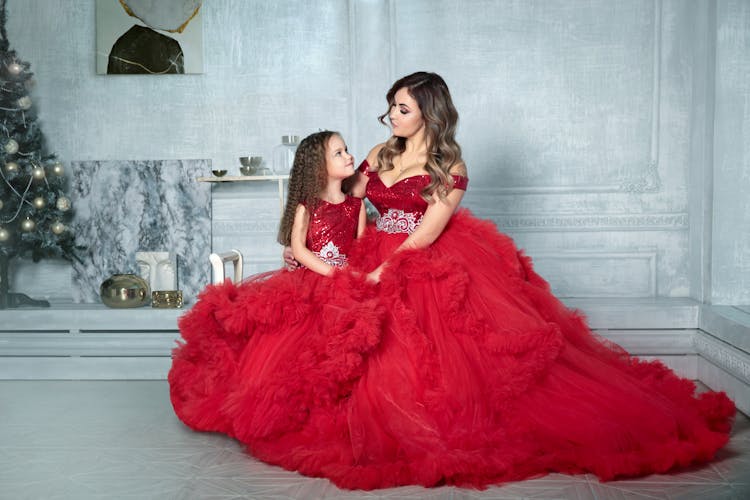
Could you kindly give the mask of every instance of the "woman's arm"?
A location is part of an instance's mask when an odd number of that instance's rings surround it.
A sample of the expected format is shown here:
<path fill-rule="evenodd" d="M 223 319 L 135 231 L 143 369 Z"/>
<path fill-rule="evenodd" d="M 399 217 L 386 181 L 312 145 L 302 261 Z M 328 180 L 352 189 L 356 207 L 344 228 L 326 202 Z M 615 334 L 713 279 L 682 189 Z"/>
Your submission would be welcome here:
<path fill-rule="evenodd" d="M 366 186 L 370 178 L 362 172 L 358 171 L 355 175 L 356 177 L 348 183 L 349 191 L 347 194 L 360 198 L 364 198 L 366 193 Z M 377 155 L 384 145 L 383 143 L 377 145 L 368 153 L 367 162 L 371 168 L 377 166 Z"/>
<path fill-rule="evenodd" d="M 459 189 L 454 189 L 442 200 L 437 194 L 433 194 L 433 202 L 428 207 L 419 226 L 394 250 L 394 254 L 402 250 L 426 248 L 434 242 L 442 233 L 466 192 Z M 387 260 L 368 275 L 368 279 L 378 282 L 382 271 L 387 262 Z M 462 163 L 453 167 L 450 172 L 455 175 L 466 176 L 466 168 Z"/>
<path fill-rule="evenodd" d="M 300 264 L 315 272 L 325 276 L 332 274 L 334 267 L 324 262 L 316 255 L 306 247 L 306 239 L 309 222 L 309 213 L 306 207 L 301 204 L 297 206 L 291 232 L 291 247 L 295 260 Z"/>

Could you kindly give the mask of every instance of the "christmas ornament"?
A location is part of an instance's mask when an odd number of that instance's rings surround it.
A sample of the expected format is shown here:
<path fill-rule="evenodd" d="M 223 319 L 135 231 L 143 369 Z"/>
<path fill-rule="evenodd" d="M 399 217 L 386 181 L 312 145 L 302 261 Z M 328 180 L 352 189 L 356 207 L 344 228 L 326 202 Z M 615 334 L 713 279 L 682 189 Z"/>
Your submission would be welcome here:
<path fill-rule="evenodd" d="M 16 75 L 20 74 L 23 69 L 23 68 L 20 64 L 16 62 L 12 62 L 7 66 L 10 73 L 14 75 Z"/>
<path fill-rule="evenodd" d="M 18 152 L 19 148 L 19 144 L 13 139 L 8 139 L 4 146 L 4 149 L 7 154 L 14 154 Z"/>
<path fill-rule="evenodd" d="M 51 230 L 54 234 L 59 235 L 63 233 L 66 229 L 65 225 L 58 221 L 55 221 L 51 226 Z"/>
<path fill-rule="evenodd" d="M 41 196 L 33 199 L 32 204 L 36 209 L 43 209 L 46 205 L 46 200 L 42 197 Z"/>
<path fill-rule="evenodd" d="M 100 296 L 104 304 L 109 307 L 118 308 L 127 308 L 138 307 L 147 304 L 149 299 L 149 287 L 147 282 L 142 278 L 134 274 L 114 274 L 105 280 L 100 287 Z"/>
<path fill-rule="evenodd" d="M 36 226 L 36 223 L 31 219 L 27 217 L 21 224 L 21 229 L 26 232 L 30 232 L 34 230 Z"/>
<path fill-rule="evenodd" d="M 51 169 L 52 173 L 58 176 L 62 176 L 64 173 L 64 168 L 61 162 L 60 163 L 59 161 L 54 163 Z"/>
<path fill-rule="evenodd" d="M 10 161 L 12 162 L 7 162 L 5 165 L 5 169 L 7 173 L 16 172 L 20 169 L 17 163 Z"/>
<path fill-rule="evenodd" d="M 35 166 L 32 170 L 32 175 L 34 179 L 39 180 L 43 179 L 45 176 L 45 171 L 43 167 L 39 166 Z"/>
<path fill-rule="evenodd" d="M 0 211 L 4 205 L 4 203 L 1 199 L 0 202 Z"/>
<path fill-rule="evenodd" d="M 4 228 L 0 228 L 0 242 L 3 242 L 7 241 L 10 237 L 10 233 Z"/>
<path fill-rule="evenodd" d="M 57 200 L 56 205 L 57 209 L 64 212 L 70 209 L 71 205 L 70 200 L 66 197 L 61 197 Z"/>
<path fill-rule="evenodd" d="M 31 108 L 32 104 L 32 102 L 29 96 L 23 96 L 17 100 L 17 104 L 19 108 L 23 110 L 27 110 Z"/>

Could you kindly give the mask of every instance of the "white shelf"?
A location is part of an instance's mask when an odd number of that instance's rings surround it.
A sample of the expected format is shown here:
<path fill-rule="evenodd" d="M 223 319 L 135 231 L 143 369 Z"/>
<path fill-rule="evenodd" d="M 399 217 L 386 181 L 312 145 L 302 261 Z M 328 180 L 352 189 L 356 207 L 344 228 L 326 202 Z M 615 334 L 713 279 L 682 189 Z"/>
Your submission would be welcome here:
<path fill-rule="evenodd" d="M 225 176 L 219 177 L 215 176 L 207 177 L 198 177 L 196 181 L 203 182 L 236 182 L 259 181 L 281 181 L 286 180 L 290 177 L 287 175 L 272 175 L 232 176 Z"/>
<path fill-rule="evenodd" d="M 110 308 L 102 304 L 76 304 L 65 301 L 53 301 L 50 308 L 24 307 L 2 311 L 3 322 L 0 328 L 0 333 L 61 332 L 110 331 L 133 332 L 157 332 L 164 331 L 177 332 L 177 320 L 190 308 L 167 309 L 153 308 L 149 305 L 135 308 Z M 0 341 L 0 355 L 4 346 Z"/>
<path fill-rule="evenodd" d="M 289 175 L 272 175 L 232 176 L 225 176 L 219 177 L 215 176 L 207 177 L 198 177 L 196 181 L 203 182 L 216 183 L 239 182 L 277 181 L 278 187 L 279 211 L 283 214 L 285 201 L 284 192 L 284 181 L 289 179 Z"/>

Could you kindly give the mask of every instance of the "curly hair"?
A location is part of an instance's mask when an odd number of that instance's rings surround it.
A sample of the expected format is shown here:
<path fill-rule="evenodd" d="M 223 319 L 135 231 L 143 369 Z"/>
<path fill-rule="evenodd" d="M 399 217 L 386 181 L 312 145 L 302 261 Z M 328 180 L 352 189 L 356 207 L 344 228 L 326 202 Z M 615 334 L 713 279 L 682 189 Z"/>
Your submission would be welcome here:
<path fill-rule="evenodd" d="M 289 179 L 287 200 L 280 224 L 277 241 L 284 246 L 290 245 L 291 237 L 291 232 L 297 206 L 302 203 L 310 210 L 314 210 L 320 201 L 320 195 L 327 183 L 326 159 L 325 155 L 329 140 L 335 135 L 341 135 L 333 131 L 321 131 L 312 134 L 303 139 L 297 148 Z"/>
<path fill-rule="evenodd" d="M 395 94 L 404 87 L 418 104 L 425 124 L 425 136 L 428 152 L 428 159 L 425 168 L 430 175 L 431 181 L 421 192 L 422 197 L 430 203 L 431 197 L 436 191 L 442 199 L 453 185 L 450 168 L 462 161 L 460 147 L 455 138 L 458 119 L 458 113 L 453 104 L 449 89 L 442 77 L 435 73 L 425 72 L 415 72 L 396 81 L 386 95 L 389 110 L 378 118 L 380 122 L 387 125 L 385 120 L 394 104 Z M 378 153 L 377 159 L 379 168 L 386 171 L 394 168 L 393 159 L 405 151 L 406 138 L 392 136 Z"/>

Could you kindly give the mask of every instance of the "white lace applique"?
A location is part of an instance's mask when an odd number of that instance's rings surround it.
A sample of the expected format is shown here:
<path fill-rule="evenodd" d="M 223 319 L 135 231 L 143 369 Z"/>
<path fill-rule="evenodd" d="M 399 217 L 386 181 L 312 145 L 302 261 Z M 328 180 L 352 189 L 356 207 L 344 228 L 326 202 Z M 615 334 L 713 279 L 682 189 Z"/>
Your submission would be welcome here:
<path fill-rule="evenodd" d="M 397 209 L 391 208 L 384 214 L 379 217 L 376 221 L 376 230 L 392 234 L 397 233 L 404 233 L 411 234 L 420 224 L 423 216 L 413 212 L 407 212 Z"/>
<path fill-rule="evenodd" d="M 319 252 L 312 252 L 324 262 L 330 265 L 338 267 L 343 267 L 346 263 L 347 259 L 345 254 L 340 253 L 339 248 L 330 240 L 326 245 L 323 246 Z"/>

